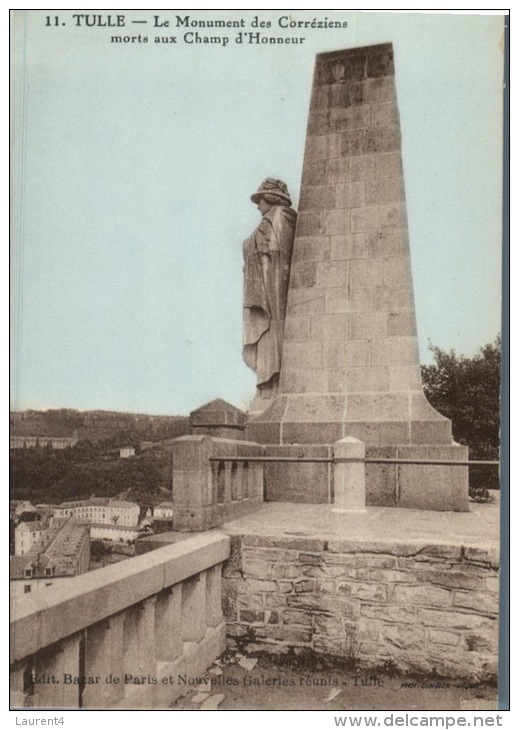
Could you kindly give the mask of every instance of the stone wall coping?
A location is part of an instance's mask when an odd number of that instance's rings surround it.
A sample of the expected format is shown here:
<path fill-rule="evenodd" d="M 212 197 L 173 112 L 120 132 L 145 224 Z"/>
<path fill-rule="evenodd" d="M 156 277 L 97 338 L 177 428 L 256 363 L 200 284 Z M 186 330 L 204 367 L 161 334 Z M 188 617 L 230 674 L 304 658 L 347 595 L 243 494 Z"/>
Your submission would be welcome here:
<path fill-rule="evenodd" d="M 423 558 L 462 560 L 468 563 L 487 563 L 494 568 L 499 567 L 499 541 L 488 538 L 483 541 L 469 541 L 466 537 L 460 538 L 459 542 L 449 538 L 444 539 L 427 537 L 410 539 L 383 537 L 378 538 L 354 537 L 346 539 L 338 539 L 336 535 L 312 533 L 304 534 L 300 532 L 298 538 L 288 534 L 275 534 L 271 532 L 244 530 L 242 520 L 241 524 L 225 523 L 222 528 L 231 536 L 239 535 L 243 536 L 245 546 L 250 547 L 281 548 L 333 553 L 350 553 L 387 554 L 399 557 L 412 557 L 418 554 Z"/>
<path fill-rule="evenodd" d="M 52 591 L 39 591 L 24 598 L 11 612 L 10 633 L 11 662 L 21 659 L 88 627 L 156 594 L 161 591 L 226 560 L 230 554 L 230 538 L 220 531 L 212 531 L 187 538 L 179 542 L 104 568 L 89 572 L 63 582 Z"/>
<path fill-rule="evenodd" d="M 374 544 L 425 546 L 432 545 L 450 545 L 459 549 L 464 548 L 464 560 L 489 562 L 488 552 L 499 556 L 499 524 L 500 512 L 499 503 L 479 504 L 473 503 L 468 513 L 430 511 L 370 506 L 365 514 L 348 516 L 333 514 L 329 504 L 296 504 L 285 502 L 267 502 L 261 511 L 238 520 L 225 523 L 222 528 L 227 534 L 239 534 L 276 543 L 283 540 L 317 540 L 340 543 L 356 543 L 358 549 L 359 543 Z"/>
<path fill-rule="evenodd" d="M 201 442 L 205 440 L 220 444 L 244 446 L 251 446 L 264 448 L 264 446 L 254 441 L 232 439 L 213 436 L 206 434 L 198 435 L 192 434 L 194 435 L 187 435 L 179 437 L 174 441 L 183 442 Z"/>

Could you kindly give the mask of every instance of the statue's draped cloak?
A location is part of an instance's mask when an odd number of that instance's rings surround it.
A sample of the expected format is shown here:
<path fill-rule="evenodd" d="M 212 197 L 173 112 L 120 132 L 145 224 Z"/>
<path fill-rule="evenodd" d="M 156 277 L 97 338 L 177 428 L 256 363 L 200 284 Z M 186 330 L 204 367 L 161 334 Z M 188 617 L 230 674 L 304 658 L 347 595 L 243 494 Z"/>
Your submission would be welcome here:
<path fill-rule="evenodd" d="M 282 206 L 275 206 L 265 213 L 259 225 L 253 233 L 244 243 L 244 309 L 243 358 L 247 365 L 257 372 L 257 387 L 267 384 L 279 374 L 280 368 L 287 294 L 289 281 L 290 267 L 296 220 L 296 212 L 290 208 Z"/>

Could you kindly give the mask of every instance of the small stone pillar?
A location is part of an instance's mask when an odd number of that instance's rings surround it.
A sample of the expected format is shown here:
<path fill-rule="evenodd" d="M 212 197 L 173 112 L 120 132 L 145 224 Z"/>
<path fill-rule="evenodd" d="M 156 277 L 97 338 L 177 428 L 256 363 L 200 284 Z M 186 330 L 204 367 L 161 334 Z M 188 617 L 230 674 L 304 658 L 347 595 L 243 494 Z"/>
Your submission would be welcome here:
<path fill-rule="evenodd" d="M 221 577 L 222 567 L 219 563 L 206 571 L 206 626 L 213 628 L 218 627 L 223 620 L 221 592 Z"/>
<path fill-rule="evenodd" d="M 155 612 L 157 600 L 157 596 L 153 595 L 144 600 L 141 605 L 141 609 L 138 626 L 139 650 L 139 669 L 144 675 L 149 673 L 153 674 L 156 666 L 155 649 Z"/>
<path fill-rule="evenodd" d="M 340 513 L 357 513 L 366 511 L 365 456 L 365 443 L 353 437 L 349 436 L 336 442 L 334 446 L 334 505 L 331 512 Z"/>
<path fill-rule="evenodd" d="M 158 660 L 169 662 L 175 660 L 182 654 L 183 648 L 183 644 L 181 632 L 182 622 L 182 583 L 169 587 L 157 600 L 156 615 L 155 646 L 155 653 Z"/>
<path fill-rule="evenodd" d="M 88 627 L 86 637 L 85 670 L 86 676 L 98 676 L 102 678 L 97 685 L 85 685 L 83 694 L 83 706 L 90 708 L 111 708 L 124 698 L 124 685 L 121 680 L 121 676 L 123 669 L 123 632 L 124 614 L 120 613 L 110 617 L 106 620 Z"/>
<path fill-rule="evenodd" d="M 61 641 L 57 647 L 52 650 L 38 654 L 36 664 L 36 679 L 34 687 L 34 706 L 42 708 L 79 708 L 79 685 L 73 683 L 73 681 L 65 682 L 65 675 L 79 676 L 79 657 L 80 635 L 77 634 Z"/>
<path fill-rule="evenodd" d="M 24 675 L 27 668 L 27 664 L 19 663 L 10 669 L 10 706 L 13 708 L 23 708 L 25 696 L 24 689 Z"/>
<path fill-rule="evenodd" d="M 182 639 L 187 642 L 200 642 L 204 637 L 207 629 L 206 618 L 206 573 L 203 572 L 195 576 L 184 581 L 182 589 Z"/>

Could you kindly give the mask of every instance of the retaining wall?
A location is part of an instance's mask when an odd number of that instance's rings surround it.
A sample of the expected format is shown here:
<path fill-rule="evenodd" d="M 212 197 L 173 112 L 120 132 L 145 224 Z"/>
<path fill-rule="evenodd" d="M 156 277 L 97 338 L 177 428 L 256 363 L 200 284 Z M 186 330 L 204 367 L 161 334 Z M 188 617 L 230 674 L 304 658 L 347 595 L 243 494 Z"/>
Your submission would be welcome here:
<path fill-rule="evenodd" d="M 444 677 L 495 679 L 497 672 L 498 608 L 498 556 L 495 550 L 460 545 L 392 542 L 326 541 L 321 539 L 275 538 L 248 535 L 232 537 L 232 557 L 224 570 L 223 595 L 228 637 L 248 652 L 261 651 L 280 653 L 311 651 L 343 658 L 347 662 L 374 667 L 385 667 L 403 672 L 436 673 Z"/>

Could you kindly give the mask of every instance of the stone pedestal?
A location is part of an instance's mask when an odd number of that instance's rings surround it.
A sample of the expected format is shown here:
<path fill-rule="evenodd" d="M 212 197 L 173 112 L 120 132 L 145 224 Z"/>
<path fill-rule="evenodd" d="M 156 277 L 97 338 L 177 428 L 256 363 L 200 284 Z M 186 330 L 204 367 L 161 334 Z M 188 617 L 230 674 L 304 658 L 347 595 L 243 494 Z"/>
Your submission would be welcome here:
<path fill-rule="evenodd" d="M 269 445 L 332 444 L 349 435 L 364 442 L 369 457 L 371 448 L 413 446 L 413 458 L 426 458 L 430 446 L 440 446 L 445 458 L 460 459 L 461 447 L 452 446 L 451 423 L 430 406 L 422 391 L 417 340 L 403 176 L 400 129 L 395 86 L 392 44 L 321 54 L 316 61 L 306 143 L 301 192 L 288 295 L 279 394 L 269 408 L 248 422 L 248 439 Z M 467 468 L 435 467 L 434 484 L 425 498 L 421 484 L 427 472 L 416 466 L 400 491 L 396 482 L 385 482 L 379 470 L 373 483 L 368 472 L 367 494 L 377 501 L 382 493 L 391 492 L 391 501 L 418 508 L 468 510 Z M 289 480 L 284 488 L 266 487 L 267 493 L 284 489 L 287 496 L 297 485 Z"/>

